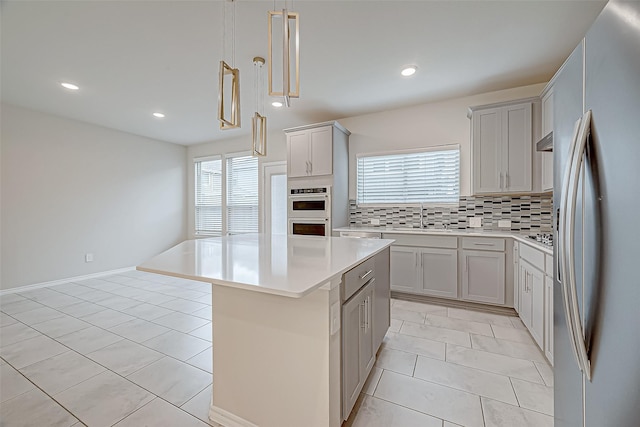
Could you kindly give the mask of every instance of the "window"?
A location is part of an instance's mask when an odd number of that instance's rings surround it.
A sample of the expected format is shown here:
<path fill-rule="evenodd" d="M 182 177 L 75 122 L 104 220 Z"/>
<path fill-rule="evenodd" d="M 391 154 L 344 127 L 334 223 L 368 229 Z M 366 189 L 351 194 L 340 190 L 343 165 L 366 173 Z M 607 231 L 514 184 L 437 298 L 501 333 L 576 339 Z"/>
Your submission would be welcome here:
<path fill-rule="evenodd" d="M 448 146 L 430 150 L 357 156 L 357 204 L 407 204 L 430 203 L 446 203 L 459 202 L 459 146 Z"/>
<path fill-rule="evenodd" d="M 215 158 L 199 159 L 195 161 L 195 234 L 222 234 L 222 173 L 221 169 L 222 163 L 220 156 Z"/>
<path fill-rule="evenodd" d="M 226 158 L 227 197 L 226 199 L 227 221 L 227 232 L 232 234 L 239 233 L 258 232 L 258 217 L 259 213 L 258 198 L 258 158 L 250 156 L 237 156 Z"/>

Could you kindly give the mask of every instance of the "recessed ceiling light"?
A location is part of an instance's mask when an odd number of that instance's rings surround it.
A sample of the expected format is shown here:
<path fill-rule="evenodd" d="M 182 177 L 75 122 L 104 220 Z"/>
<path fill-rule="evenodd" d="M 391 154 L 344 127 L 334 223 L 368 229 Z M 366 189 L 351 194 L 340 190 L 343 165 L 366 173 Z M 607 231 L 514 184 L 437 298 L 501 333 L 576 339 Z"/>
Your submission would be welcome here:
<path fill-rule="evenodd" d="M 165 114 L 158 112 L 154 112 L 153 115 L 154 117 L 159 118 L 164 118 L 165 116 Z"/>
<path fill-rule="evenodd" d="M 409 65 L 411 66 L 407 66 L 401 70 L 401 75 L 406 77 L 411 76 L 416 73 L 417 69 L 417 66 L 413 65 Z"/>
<path fill-rule="evenodd" d="M 282 103 L 278 101 L 274 101 L 273 103 L 272 101 L 272 106 L 276 107 L 277 108 L 282 107 L 283 105 Z"/>
<path fill-rule="evenodd" d="M 64 82 L 60 84 L 62 85 L 61 86 L 67 89 L 72 90 L 77 90 L 80 88 L 76 85 L 71 83 Z"/>

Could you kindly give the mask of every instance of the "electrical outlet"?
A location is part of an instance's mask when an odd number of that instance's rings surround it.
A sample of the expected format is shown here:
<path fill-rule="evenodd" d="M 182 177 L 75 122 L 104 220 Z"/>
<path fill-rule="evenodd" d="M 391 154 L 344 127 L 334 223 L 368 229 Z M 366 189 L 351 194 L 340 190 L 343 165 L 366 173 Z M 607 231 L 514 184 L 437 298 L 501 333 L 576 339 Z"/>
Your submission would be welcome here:
<path fill-rule="evenodd" d="M 380 219 L 378 218 L 371 218 L 370 221 L 371 225 L 380 225 Z"/>
<path fill-rule="evenodd" d="M 511 221 L 509 220 L 499 220 L 498 223 L 498 227 L 501 228 L 510 228 L 511 226 Z"/>
<path fill-rule="evenodd" d="M 89 253 L 85 254 L 85 261 L 86 263 L 93 262 L 94 258 L 94 257 L 93 253 Z"/>
<path fill-rule="evenodd" d="M 474 218 L 470 218 L 469 226 L 472 228 L 478 228 L 482 226 L 482 217 L 472 217 Z"/>

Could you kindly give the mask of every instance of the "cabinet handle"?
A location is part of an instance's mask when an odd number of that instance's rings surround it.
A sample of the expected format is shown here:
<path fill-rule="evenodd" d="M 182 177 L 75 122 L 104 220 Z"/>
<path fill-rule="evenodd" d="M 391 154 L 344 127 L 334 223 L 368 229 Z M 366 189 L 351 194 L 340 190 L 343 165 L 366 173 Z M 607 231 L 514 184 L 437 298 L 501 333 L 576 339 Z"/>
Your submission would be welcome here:
<path fill-rule="evenodd" d="M 361 280 L 365 279 L 368 276 L 374 271 L 372 270 L 368 270 L 366 273 L 360 276 L 359 277 L 360 281 Z"/>
<path fill-rule="evenodd" d="M 357 306 L 359 306 L 359 321 L 361 329 L 365 329 L 364 313 L 365 307 L 365 300 Z"/>
<path fill-rule="evenodd" d="M 465 272 L 469 271 L 468 270 L 468 257 L 465 257 Z"/>
<path fill-rule="evenodd" d="M 370 297 L 368 295 L 367 298 L 365 300 L 365 321 L 366 329 L 369 329 L 369 318 L 370 312 L 369 301 Z"/>
<path fill-rule="evenodd" d="M 499 177 L 499 183 L 500 189 L 503 189 L 503 174 L 504 173 L 500 172 Z"/>
<path fill-rule="evenodd" d="M 509 175 L 507 171 L 505 174 L 505 188 L 509 189 Z"/>
<path fill-rule="evenodd" d="M 494 244 L 492 243 L 476 242 L 472 244 L 475 244 L 473 245 L 480 246 L 494 246 Z"/>
<path fill-rule="evenodd" d="M 304 162 L 306 163 L 306 174 L 309 175 L 309 161 Z"/>
<path fill-rule="evenodd" d="M 309 173 L 311 176 L 312 172 L 312 163 L 313 162 L 309 161 Z"/>

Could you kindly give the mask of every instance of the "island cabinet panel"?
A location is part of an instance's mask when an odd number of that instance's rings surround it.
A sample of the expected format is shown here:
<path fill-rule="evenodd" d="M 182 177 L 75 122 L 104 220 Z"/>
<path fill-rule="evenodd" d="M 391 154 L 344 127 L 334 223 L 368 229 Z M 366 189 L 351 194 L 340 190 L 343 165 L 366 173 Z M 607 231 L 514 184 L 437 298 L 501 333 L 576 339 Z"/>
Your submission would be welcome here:
<path fill-rule="evenodd" d="M 390 250 L 387 248 L 375 256 L 375 279 L 374 298 L 373 321 L 373 331 L 374 351 L 379 348 L 390 325 Z"/>
<path fill-rule="evenodd" d="M 500 252 L 479 251 L 463 250 L 462 298 L 466 300 L 496 304 L 505 304 L 505 254 Z"/>
<path fill-rule="evenodd" d="M 457 250 L 453 249 L 427 248 L 421 248 L 422 293 L 439 297 L 454 298 L 458 298 Z"/>

